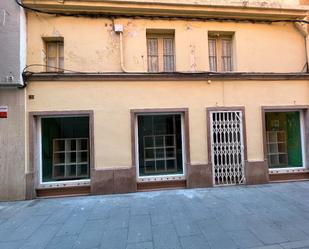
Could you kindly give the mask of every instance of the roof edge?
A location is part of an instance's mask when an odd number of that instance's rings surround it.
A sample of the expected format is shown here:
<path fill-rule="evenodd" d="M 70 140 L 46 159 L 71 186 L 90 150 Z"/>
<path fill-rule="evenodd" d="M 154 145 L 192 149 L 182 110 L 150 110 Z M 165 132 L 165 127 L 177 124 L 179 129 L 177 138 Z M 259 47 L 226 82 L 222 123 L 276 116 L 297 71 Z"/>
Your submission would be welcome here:
<path fill-rule="evenodd" d="M 103 14 L 113 16 L 121 16 L 164 17 L 202 18 L 219 18 L 223 16 L 228 18 L 243 19 L 247 18 L 254 19 L 300 19 L 305 18 L 308 11 L 309 10 L 307 6 L 263 6 L 259 7 L 255 6 L 235 4 L 202 4 L 197 4 L 157 2 L 123 1 L 104 1 L 100 0 L 89 2 L 91 1 L 77 0 L 56 1 L 48 0 L 23 0 L 22 2 L 25 6 L 42 11 L 57 13 L 69 13 L 82 15 L 83 13 L 92 14 Z"/>

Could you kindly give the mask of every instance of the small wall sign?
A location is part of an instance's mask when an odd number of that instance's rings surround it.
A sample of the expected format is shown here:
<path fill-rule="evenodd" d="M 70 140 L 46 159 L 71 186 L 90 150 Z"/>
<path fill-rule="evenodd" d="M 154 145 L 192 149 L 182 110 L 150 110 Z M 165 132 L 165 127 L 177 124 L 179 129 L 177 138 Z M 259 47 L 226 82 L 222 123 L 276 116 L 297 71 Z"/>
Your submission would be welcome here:
<path fill-rule="evenodd" d="M 7 118 L 8 116 L 8 106 L 0 106 L 0 118 Z"/>

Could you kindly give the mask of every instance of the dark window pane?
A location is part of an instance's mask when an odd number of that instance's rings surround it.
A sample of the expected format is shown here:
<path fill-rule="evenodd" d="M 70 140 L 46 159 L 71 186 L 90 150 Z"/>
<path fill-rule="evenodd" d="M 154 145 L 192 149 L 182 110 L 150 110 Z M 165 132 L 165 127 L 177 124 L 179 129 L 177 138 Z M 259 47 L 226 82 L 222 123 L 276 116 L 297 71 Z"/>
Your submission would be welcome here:
<path fill-rule="evenodd" d="M 138 135 L 139 157 L 139 176 L 156 175 L 160 175 L 179 174 L 183 173 L 182 146 L 181 121 L 181 114 L 170 114 L 166 115 L 138 115 Z M 150 144 L 153 150 L 148 147 Z"/>
<path fill-rule="evenodd" d="M 153 137 L 150 137 L 148 136 L 144 138 L 145 143 L 145 147 L 154 147 L 154 142 Z"/>
<path fill-rule="evenodd" d="M 51 117 L 49 118 L 42 118 L 41 120 L 42 156 L 42 177 L 43 182 L 73 180 L 89 178 L 89 164 L 90 164 L 88 155 L 89 129 L 89 117 Z M 78 163 L 84 163 L 81 169 L 78 165 Z M 87 173 L 80 173 L 85 172 Z"/>
<path fill-rule="evenodd" d="M 155 155 L 154 157 L 154 149 L 146 149 L 145 152 L 145 158 L 148 159 L 154 159 Z"/>
<path fill-rule="evenodd" d="M 167 158 L 174 157 L 175 157 L 175 149 L 173 148 L 166 148 L 166 156 Z"/>
<path fill-rule="evenodd" d="M 89 173 L 87 172 L 89 172 L 89 168 L 88 164 L 81 164 L 80 167 L 80 172 L 78 172 L 78 175 L 84 176 L 88 177 Z"/>
<path fill-rule="evenodd" d="M 156 158 L 161 159 L 159 158 L 164 158 L 165 156 L 164 149 L 159 148 L 161 149 L 156 149 Z"/>
<path fill-rule="evenodd" d="M 68 171 L 67 175 L 73 177 L 77 176 L 76 175 L 76 165 L 68 165 L 67 169 Z"/>
<path fill-rule="evenodd" d="M 159 173 L 165 173 L 165 160 L 157 160 L 156 163 L 156 171 Z"/>
<path fill-rule="evenodd" d="M 166 162 L 167 166 L 167 170 L 175 170 L 175 169 L 177 166 L 176 161 L 174 160 L 167 160 Z"/>
<path fill-rule="evenodd" d="M 164 136 L 157 136 L 155 140 L 155 146 L 157 147 L 161 147 L 162 146 L 163 148 L 164 144 Z"/>

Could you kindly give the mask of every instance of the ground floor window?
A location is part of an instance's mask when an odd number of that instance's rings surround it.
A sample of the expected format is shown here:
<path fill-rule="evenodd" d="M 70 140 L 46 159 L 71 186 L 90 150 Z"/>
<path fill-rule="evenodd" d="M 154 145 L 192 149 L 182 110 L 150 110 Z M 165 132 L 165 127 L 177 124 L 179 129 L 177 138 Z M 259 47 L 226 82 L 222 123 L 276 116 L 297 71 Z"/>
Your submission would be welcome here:
<path fill-rule="evenodd" d="M 302 137 L 301 112 L 299 111 L 292 111 L 288 112 L 268 112 L 265 114 L 266 126 L 267 152 L 269 168 L 290 168 L 303 167 Z"/>
<path fill-rule="evenodd" d="M 90 174 L 89 165 L 90 167 L 89 154 L 89 117 L 84 116 L 84 117 L 41 117 L 41 178 L 42 182 L 52 182 L 74 180 L 89 179 Z"/>
<path fill-rule="evenodd" d="M 183 152 L 182 129 L 182 118 L 181 114 L 146 114 L 137 116 L 138 130 L 138 145 L 139 173 L 139 177 L 147 176 L 168 175 L 183 174 Z"/>

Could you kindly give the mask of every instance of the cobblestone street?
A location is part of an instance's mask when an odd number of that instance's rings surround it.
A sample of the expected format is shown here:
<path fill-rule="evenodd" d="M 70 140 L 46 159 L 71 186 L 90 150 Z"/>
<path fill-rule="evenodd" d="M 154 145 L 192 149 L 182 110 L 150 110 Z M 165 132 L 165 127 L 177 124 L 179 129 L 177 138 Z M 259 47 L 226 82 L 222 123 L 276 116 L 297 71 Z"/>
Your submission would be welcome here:
<path fill-rule="evenodd" d="M 37 249 L 43 248 L 50 249 L 61 249 L 70 248 L 93 249 L 97 248 L 106 249 L 212 249 L 257 248 L 273 249 L 290 248 L 309 248 L 309 182 L 273 184 L 254 186 L 238 186 L 203 189 L 159 191 L 119 195 L 74 197 L 69 198 L 39 199 L 31 201 L 11 202 L 0 202 L 0 249 L 22 248 Z"/>

